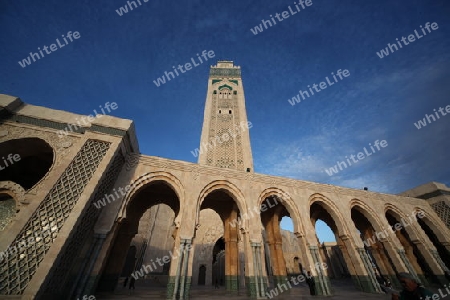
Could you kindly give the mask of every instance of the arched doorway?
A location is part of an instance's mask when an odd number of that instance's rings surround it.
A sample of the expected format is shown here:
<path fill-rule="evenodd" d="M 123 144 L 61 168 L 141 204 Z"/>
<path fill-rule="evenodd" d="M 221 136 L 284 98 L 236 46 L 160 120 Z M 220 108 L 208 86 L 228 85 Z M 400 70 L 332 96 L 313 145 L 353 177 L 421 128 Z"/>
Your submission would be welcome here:
<path fill-rule="evenodd" d="M 370 265 L 370 260 L 363 248 L 357 248 L 344 224 L 343 220 L 337 208 L 332 206 L 332 203 L 323 198 L 319 198 L 312 202 L 310 208 L 310 215 L 311 221 L 314 227 L 318 219 L 326 223 L 334 233 L 337 245 L 346 264 L 347 269 L 350 274 L 354 287 L 359 290 L 370 293 L 381 292 L 379 285 L 376 283 L 372 268 Z M 316 257 L 315 261 L 320 262 L 320 257 L 319 250 L 312 249 L 313 257 Z M 323 272 L 324 277 L 323 280 L 326 284 L 329 280 L 328 269 Z M 340 285 L 351 287 L 350 282 L 344 283 L 341 280 Z M 330 283 L 328 283 L 328 287 L 325 283 L 325 288 L 330 288 Z M 320 248 L 318 244 L 316 248 Z"/>
<path fill-rule="evenodd" d="M 432 254 L 440 264 L 443 269 L 444 269 L 446 278 L 450 281 L 450 245 L 446 247 L 443 243 L 449 244 L 449 242 L 445 240 L 450 238 L 450 237 L 445 237 L 435 224 L 429 218 L 425 213 L 420 213 L 416 215 L 416 217 L 418 223 L 426 235 L 430 240 L 436 249 L 436 252 Z"/>
<path fill-rule="evenodd" d="M 223 236 L 216 241 L 213 250 L 212 275 L 212 283 L 216 286 L 223 286 L 223 284 L 225 280 L 225 242 Z"/>
<path fill-rule="evenodd" d="M 271 196 L 264 200 L 264 202 L 260 205 L 266 209 L 261 209 L 261 220 L 264 230 L 265 242 L 267 246 L 265 253 L 266 259 L 266 268 L 268 272 L 269 281 L 271 286 L 275 286 L 278 284 L 282 284 L 286 283 L 287 275 L 287 271 L 286 262 L 283 251 L 283 238 L 282 231 L 280 227 L 280 223 L 283 217 L 290 216 L 285 206 L 282 204 L 280 199 L 276 196 Z"/>
<path fill-rule="evenodd" d="M 211 231 L 205 232 L 212 237 L 215 236 L 214 242 L 218 237 L 219 232 L 223 232 L 224 254 L 224 258 L 225 264 L 224 269 L 225 277 L 223 282 L 228 292 L 238 292 L 240 288 L 243 288 L 245 283 L 245 275 L 240 271 L 242 261 L 240 258 L 244 256 L 242 248 L 240 249 L 241 238 L 239 231 L 239 223 L 240 211 L 237 204 L 235 196 L 232 192 L 224 188 L 219 188 L 213 190 L 206 195 L 201 203 L 199 210 L 199 215 L 204 210 L 212 210 L 219 216 L 221 221 L 217 225 L 214 234 Z M 196 236 L 194 241 L 195 245 L 195 250 L 205 247 L 205 237 L 201 236 Z M 200 227 L 205 226 L 209 224 L 202 224 L 202 219 L 198 218 Z M 210 260 L 212 270 L 213 260 Z M 207 244 L 210 243 L 208 238 Z"/>
<path fill-rule="evenodd" d="M 402 288 L 396 276 L 399 272 L 396 268 L 386 248 L 387 247 L 392 250 L 387 241 L 388 235 L 388 231 L 377 231 L 367 217 L 368 213 L 363 208 L 358 205 L 354 205 L 351 210 L 351 216 L 354 224 L 359 233 L 364 245 L 364 247 L 374 271 L 378 283 L 382 283 L 382 278 L 387 279 L 398 288 Z M 376 227 L 381 228 L 381 225 Z"/>
<path fill-rule="evenodd" d="M 198 285 L 203 285 L 204 287 L 206 280 L 206 266 L 202 265 L 201 265 L 199 269 L 198 281 Z"/>
<path fill-rule="evenodd" d="M 173 227 L 174 219 L 180 212 L 180 203 L 179 198 L 173 187 L 165 180 L 156 179 L 141 187 L 130 196 L 126 204 L 124 211 L 125 216 L 115 223 L 115 238 L 98 286 L 98 291 L 113 291 L 117 284 L 125 263 L 128 250 L 132 244 L 137 248 L 136 261 L 133 274 L 143 282 L 150 280 L 154 277 L 148 275 L 157 272 L 163 272 L 166 265 L 172 260 L 168 253 L 176 253 L 174 249 L 167 249 L 161 245 L 160 247 L 150 247 L 149 242 L 151 239 L 152 235 L 161 234 L 160 230 L 150 225 L 155 224 L 162 224 L 167 231 L 160 236 L 162 241 L 165 237 L 176 240 L 178 237 L 177 229 Z M 158 216 L 161 209 L 165 210 L 172 218 Z M 155 261 L 153 257 L 156 251 L 158 255 L 164 252 L 164 256 Z M 139 231 L 140 228 L 145 230 Z"/>
<path fill-rule="evenodd" d="M 424 285 L 428 285 L 433 282 L 438 283 L 426 259 L 418 246 L 420 243 L 423 248 L 422 243 L 415 234 L 412 236 L 413 231 L 409 225 L 407 227 L 408 221 L 403 218 L 396 212 L 391 209 L 387 209 L 385 215 L 386 218 L 389 224 L 394 230 L 394 232 L 398 239 L 404 249 L 405 262 L 406 262 L 408 268 L 413 275 L 416 275 L 420 282 Z"/>

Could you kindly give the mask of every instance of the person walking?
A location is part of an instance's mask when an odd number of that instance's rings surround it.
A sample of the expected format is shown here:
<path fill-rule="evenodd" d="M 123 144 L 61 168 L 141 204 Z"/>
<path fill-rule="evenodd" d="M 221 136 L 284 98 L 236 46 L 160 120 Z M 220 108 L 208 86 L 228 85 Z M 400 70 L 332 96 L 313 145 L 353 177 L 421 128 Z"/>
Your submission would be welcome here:
<path fill-rule="evenodd" d="M 315 286 L 315 282 L 313 277 L 310 271 L 307 272 L 306 281 L 309 287 L 310 291 L 310 295 L 316 295 Z"/>
<path fill-rule="evenodd" d="M 129 294 L 131 294 L 131 290 L 132 288 L 134 292 L 135 288 L 135 283 L 136 279 L 132 276 L 130 280 L 129 287 Z"/>

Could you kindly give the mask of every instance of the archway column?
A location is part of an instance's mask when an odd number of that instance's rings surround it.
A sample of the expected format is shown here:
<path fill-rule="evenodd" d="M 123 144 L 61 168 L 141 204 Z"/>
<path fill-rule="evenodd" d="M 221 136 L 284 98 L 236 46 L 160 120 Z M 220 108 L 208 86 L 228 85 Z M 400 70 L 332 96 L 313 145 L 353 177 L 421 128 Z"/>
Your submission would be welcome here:
<path fill-rule="evenodd" d="M 170 275 L 169 280 L 167 286 L 166 299 L 171 300 L 184 300 L 189 298 L 189 295 L 191 283 L 191 276 L 189 276 L 188 267 L 189 269 L 189 263 L 192 264 L 191 256 L 190 256 L 192 245 L 192 239 L 186 239 L 177 237 L 175 241 L 174 248 L 174 253 L 177 253 L 172 259 L 170 271 Z"/>
<path fill-rule="evenodd" d="M 364 248 L 357 248 L 357 250 L 363 263 L 368 274 L 367 279 L 369 282 L 367 286 L 367 290 L 369 291 L 373 288 L 372 292 L 376 292 L 381 293 L 382 291 L 380 286 L 376 278 L 375 274 L 373 270 L 373 267 L 366 251 Z M 364 280 L 361 282 L 365 282 Z"/>
<path fill-rule="evenodd" d="M 113 245 L 111 252 L 108 256 L 109 258 L 106 265 L 104 270 L 99 284 L 98 291 L 113 291 L 117 285 L 119 279 L 126 259 L 128 250 L 135 233 L 128 232 L 128 224 L 121 224 L 118 234 Z"/>
<path fill-rule="evenodd" d="M 349 236 L 341 236 L 340 239 L 344 247 L 342 250 L 342 252 L 347 263 L 347 267 L 351 267 L 351 269 L 349 268 L 352 278 L 356 286 L 360 288 L 363 292 L 374 293 L 381 292 L 379 285 L 375 277 L 374 272 L 364 248 L 353 248 Z"/>
<path fill-rule="evenodd" d="M 445 277 L 445 273 L 443 268 L 442 267 L 439 263 L 440 260 L 443 263 L 438 254 L 436 250 L 436 254 L 437 256 L 436 258 L 433 254 L 433 250 L 431 249 L 427 249 L 427 248 L 422 242 L 418 241 L 415 242 L 415 243 L 419 251 L 425 260 L 425 262 L 429 267 L 432 273 L 432 274 L 429 275 L 435 276 L 436 279 L 441 286 L 447 283 L 448 283 L 448 281 Z"/>
<path fill-rule="evenodd" d="M 253 260 L 253 265 L 254 275 L 251 281 L 250 292 L 250 297 L 258 299 L 265 299 L 266 297 L 265 293 L 266 289 L 266 285 L 264 281 L 264 277 L 262 265 L 261 252 L 262 252 L 261 243 L 257 242 L 252 242 L 251 244 Z"/>
<path fill-rule="evenodd" d="M 331 288 L 331 284 L 328 276 L 324 273 L 323 266 L 323 262 L 320 255 L 318 246 L 310 246 L 309 248 L 314 265 L 314 267 L 311 266 L 311 275 L 317 275 L 313 277 L 315 283 L 316 289 L 316 294 L 321 295 L 332 295 Z"/>
<path fill-rule="evenodd" d="M 237 210 L 236 208 L 231 211 L 228 217 L 225 221 L 224 239 L 225 243 L 225 282 L 226 290 L 230 292 L 237 293 L 239 289 L 239 279 L 238 275 L 239 269 L 239 258 L 238 235 L 238 226 L 231 226 L 233 220 L 237 220 L 238 216 Z"/>
<path fill-rule="evenodd" d="M 395 287 L 401 288 L 400 282 L 398 280 L 397 276 L 397 272 L 407 272 L 406 268 L 402 262 L 397 252 L 393 251 L 392 246 L 388 244 L 387 240 L 386 242 L 380 242 L 380 245 L 377 244 L 376 251 L 372 252 L 375 257 L 376 261 L 381 261 L 382 266 L 381 275 L 390 279 L 392 285 L 397 286 Z"/>
<path fill-rule="evenodd" d="M 408 270 L 409 273 L 415 277 L 418 282 L 422 283 L 422 282 L 417 273 L 414 267 L 408 258 L 405 250 L 403 249 L 399 249 L 398 252 L 399 255 Z"/>

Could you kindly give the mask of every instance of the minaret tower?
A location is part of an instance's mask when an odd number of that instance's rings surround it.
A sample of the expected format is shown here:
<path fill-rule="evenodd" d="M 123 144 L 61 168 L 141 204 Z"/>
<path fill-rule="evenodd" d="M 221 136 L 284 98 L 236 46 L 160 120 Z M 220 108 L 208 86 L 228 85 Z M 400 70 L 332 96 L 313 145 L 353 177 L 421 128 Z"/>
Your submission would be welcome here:
<path fill-rule="evenodd" d="M 253 125 L 248 121 L 245 106 L 245 100 L 240 67 L 234 65 L 232 61 L 218 61 L 217 66 L 211 66 L 210 70 L 204 115 L 204 119 L 200 144 L 199 164 L 239 170 L 253 172 L 253 162 L 249 134 L 249 130 Z"/>

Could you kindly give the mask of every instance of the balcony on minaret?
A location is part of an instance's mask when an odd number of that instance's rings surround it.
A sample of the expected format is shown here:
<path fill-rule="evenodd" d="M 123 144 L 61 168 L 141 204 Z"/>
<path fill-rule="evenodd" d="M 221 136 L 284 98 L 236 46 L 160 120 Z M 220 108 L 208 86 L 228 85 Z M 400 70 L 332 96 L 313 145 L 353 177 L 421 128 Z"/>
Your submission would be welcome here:
<path fill-rule="evenodd" d="M 235 77 L 240 78 L 241 76 L 241 71 L 240 66 L 235 66 L 233 62 L 234 61 L 218 61 L 216 66 L 211 66 L 209 75 L 211 79 L 211 77 L 220 78 L 224 78 Z"/>
<path fill-rule="evenodd" d="M 213 67 L 220 68 L 239 68 L 238 66 L 234 66 L 233 61 L 218 61 L 217 64 L 217 66 L 213 66 Z"/>

